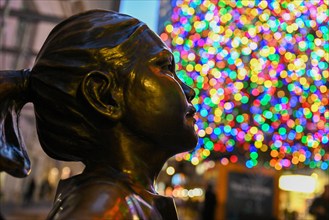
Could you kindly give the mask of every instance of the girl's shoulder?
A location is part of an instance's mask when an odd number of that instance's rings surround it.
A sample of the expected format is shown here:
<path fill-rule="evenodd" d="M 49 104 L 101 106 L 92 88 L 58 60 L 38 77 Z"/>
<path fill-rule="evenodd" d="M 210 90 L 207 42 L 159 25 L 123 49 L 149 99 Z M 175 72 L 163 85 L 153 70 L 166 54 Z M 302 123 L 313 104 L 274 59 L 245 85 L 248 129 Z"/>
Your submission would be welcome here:
<path fill-rule="evenodd" d="M 48 219 L 64 220 L 69 219 L 131 219 L 131 215 L 127 201 L 124 199 L 129 196 L 130 193 L 124 188 L 112 183 L 104 181 L 96 181 L 98 182 L 85 184 L 77 187 L 67 195 L 58 194 L 58 195 Z"/>
<path fill-rule="evenodd" d="M 161 219 L 161 217 L 151 204 L 135 193 L 126 183 L 104 178 L 96 178 L 87 180 L 78 184 L 71 183 L 63 184 L 67 187 L 62 187 L 63 191 L 58 193 L 53 208 L 48 217 L 49 220 L 58 220 L 77 219 L 77 220 L 86 219 L 137 219 Z"/>

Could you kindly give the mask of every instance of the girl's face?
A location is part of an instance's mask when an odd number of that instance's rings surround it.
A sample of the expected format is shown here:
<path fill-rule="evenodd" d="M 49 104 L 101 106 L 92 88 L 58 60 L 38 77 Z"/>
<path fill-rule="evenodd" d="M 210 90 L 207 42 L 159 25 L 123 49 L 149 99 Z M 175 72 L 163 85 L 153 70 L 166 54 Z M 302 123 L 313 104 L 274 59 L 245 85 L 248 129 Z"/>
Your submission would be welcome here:
<path fill-rule="evenodd" d="M 124 101 L 125 109 L 123 117 L 124 124 L 136 134 L 153 142 L 159 146 L 164 147 L 174 153 L 183 152 L 194 148 L 198 139 L 194 128 L 195 120 L 193 117 L 196 109 L 192 106 L 191 101 L 195 95 L 194 91 L 180 80 L 175 73 L 175 65 L 173 56 L 169 49 L 161 40 L 158 36 L 148 29 L 138 36 L 137 56 L 132 69 L 124 95 Z"/>

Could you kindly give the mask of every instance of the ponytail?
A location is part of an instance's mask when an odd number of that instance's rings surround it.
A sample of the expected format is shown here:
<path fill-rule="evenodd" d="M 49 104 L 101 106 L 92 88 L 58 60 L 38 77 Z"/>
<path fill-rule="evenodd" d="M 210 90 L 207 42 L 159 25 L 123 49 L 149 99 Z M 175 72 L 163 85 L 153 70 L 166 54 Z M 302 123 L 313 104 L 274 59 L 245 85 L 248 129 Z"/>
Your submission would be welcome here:
<path fill-rule="evenodd" d="M 22 70 L 20 71 L 0 71 L 0 171 L 4 171 L 15 177 L 24 177 L 28 175 L 30 171 L 30 161 L 27 154 L 25 145 L 20 132 L 18 124 L 19 114 L 22 108 L 29 101 L 29 80 L 30 70 Z"/>

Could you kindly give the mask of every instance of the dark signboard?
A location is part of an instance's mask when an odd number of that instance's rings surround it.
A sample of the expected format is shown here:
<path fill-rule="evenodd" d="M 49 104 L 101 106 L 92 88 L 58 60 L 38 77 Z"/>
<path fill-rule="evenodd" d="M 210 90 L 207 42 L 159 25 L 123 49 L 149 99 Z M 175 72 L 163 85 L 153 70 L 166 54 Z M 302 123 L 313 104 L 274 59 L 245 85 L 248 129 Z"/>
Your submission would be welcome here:
<path fill-rule="evenodd" d="M 227 205 L 226 206 L 226 220 L 245 220 L 268 219 L 266 220 L 274 219 L 272 216 L 273 212 L 274 192 L 274 179 L 272 176 L 268 176 L 252 173 L 246 173 L 230 172 L 228 176 Z"/>

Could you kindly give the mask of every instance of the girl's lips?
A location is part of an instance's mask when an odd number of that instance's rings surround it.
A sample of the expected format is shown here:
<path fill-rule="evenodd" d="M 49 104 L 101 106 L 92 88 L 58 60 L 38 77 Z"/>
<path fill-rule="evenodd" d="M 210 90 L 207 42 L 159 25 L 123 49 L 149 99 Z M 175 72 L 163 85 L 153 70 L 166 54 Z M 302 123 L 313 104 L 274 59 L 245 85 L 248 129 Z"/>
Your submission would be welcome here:
<path fill-rule="evenodd" d="M 194 106 L 190 105 L 188 105 L 187 111 L 185 117 L 190 120 L 193 120 L 194 125 L 196 122 L 196 118 L 195 120 L 194 116 L 196 112 L 196 108 L 195 110 Z"/>
<path fill-rule="evenodd" d="M 192 105 L 188 105 L 186 116 L 187 117 L 193 117 L 195 115 L 196 111 L 196 110 Z"/>

